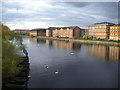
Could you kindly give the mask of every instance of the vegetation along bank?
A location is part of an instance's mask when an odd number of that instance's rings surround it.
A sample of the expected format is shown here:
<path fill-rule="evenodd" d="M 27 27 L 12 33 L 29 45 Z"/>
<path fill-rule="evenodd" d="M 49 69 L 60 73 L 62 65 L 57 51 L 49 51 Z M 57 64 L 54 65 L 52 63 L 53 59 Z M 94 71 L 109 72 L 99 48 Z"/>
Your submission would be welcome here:
<path fill-rule="evenodd" d="M 24 47 L 22 43 L 22 37 L 21 37 L 18 35 L 17 35 L 9 29 L 10 28 L 5 25 L 1 24 L 0 25 L 2 33 L 2 89 L 5 90 L 3 89 L 14 88 L 18 88 L 24 90 L 27 86 L 27 81 L 29 78 L 29 60 L 27 54 L 28 56 L 27 52 Z"/>

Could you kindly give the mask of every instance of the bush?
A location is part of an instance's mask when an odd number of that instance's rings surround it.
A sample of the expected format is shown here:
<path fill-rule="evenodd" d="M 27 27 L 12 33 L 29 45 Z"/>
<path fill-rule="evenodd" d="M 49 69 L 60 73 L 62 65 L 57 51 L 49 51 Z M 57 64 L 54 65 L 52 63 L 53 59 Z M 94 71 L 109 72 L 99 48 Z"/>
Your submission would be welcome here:
<path fill-rule="evenodd" d="M 93 36 L 91 35 L 85 35 L 84 34 L 83 39 L 88 40 L 92 40 L 93 38 Z"/>
<path fill-rule="evenodd" d="M 15 39 L 18 43 L 19 40 L 21 42 L 22 40 L 23 39 L 14 33 L 12 32 L 14 31 L 10 31 L 9 27 L 6 26 L 2 24 L 0 24 L 1 28 L 0 29 L 2 32 L 2 75 L 3 83 L 4 83 L 8 82 L 9 78 L 11 78 L 18 74 L 20 72 L 20 68 L 18 66 L 17 68 L 17 64 L 21 61 L 20 60 L 19 56 L 20 57 L 17 53 L 17 50 L 16 45 L 14 45 L 8 41 L 12 40 L 14 41 Z M 20 46 L 20 43 L 19 44 Z"/>
<path fill-rule="evenodd" d="M 99 38 L 97 40 L 101 41 L 105 41 L 107 39 L 103 39 Z"/>

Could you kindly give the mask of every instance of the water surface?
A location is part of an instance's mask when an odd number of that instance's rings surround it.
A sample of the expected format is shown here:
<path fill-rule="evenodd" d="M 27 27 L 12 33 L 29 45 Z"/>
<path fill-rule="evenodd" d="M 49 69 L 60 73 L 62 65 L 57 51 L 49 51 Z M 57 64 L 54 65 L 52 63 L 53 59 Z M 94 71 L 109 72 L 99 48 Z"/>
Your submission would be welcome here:
<path fill-rule="evenodd" d="M 118 86 L 118 63 L 117 63 L 120 58 L 119 56 L 120 52 L 120 47 L 112 46 L 96 45 L 88 44 L 74 43 L 69 41 L 49 40 L 45 39 L 29 38 L 24 38 L 24 43 L 29 54 L 30 66 L 30 75 L 31 77 L 28 82 L 28 88 L 117 88 Z"/>

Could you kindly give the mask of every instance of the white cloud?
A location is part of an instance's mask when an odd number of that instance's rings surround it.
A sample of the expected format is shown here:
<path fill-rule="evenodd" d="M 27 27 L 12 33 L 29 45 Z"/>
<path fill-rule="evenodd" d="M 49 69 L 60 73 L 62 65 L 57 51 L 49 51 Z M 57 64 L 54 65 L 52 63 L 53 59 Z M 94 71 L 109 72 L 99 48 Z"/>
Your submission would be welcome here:
<path fill-rule="evenodd" d="M 46 20 L 54 20 L 54 18 L 44 17 L 39 19 Z"/>
<path fill-rule="evenodd" d="M 65 25 L 60 25 L 52 24 L 44 22 L 27 22 L 21 23 L 17 22 L 19 23 L 6 23 L 6 24 L 11 30 L 18 29 L 30 29 L 39 28 L 43 28 L 56 27 L 61 27 Z"/>
<path fill-rule="evenodd" d="M 117 22 L 114 20 L 109 18 L 105 16 L 106 14 L 107 13 L 107 9 L 104 11 L 105 6 L 106 5 L 102 6 L 104 8 L 101 8 L 101 4 L 97 6 L 92 4 L 93 5 L 86 5 L 85 8 L 83 4 L 83 7 L 79 7 L 79 2 L 77 6 L 75 5 L 70 6 L 69 4 L 63 3 L 55 3 L 47 1 L 47 2 L 42 1 L 38 0 L 6 0 L 4 1 L 5 5 L 4 7 L 3 5 L 4 10 L 3 17 L 7 25 L 10 26 L 11 29 L 20 28 L 25 29 L 23 28 L 30 29 L 35 28 L 39 28 L 44 27 L 42 28 L 47 28 L 50 26 L 69 26 L 74 25 L 81 26 L 86 26 L 86 25 L 94 23 L 96 21 L 101 21 L 105 20 Z M 113 16 L 114 15 L 110 15 L 109 17 Z M 106 6 L 107 7 L 107 3 Z M 98 11 L 97 9 L 98 7 Z M 104 13 L 105 11 L 106 13 Z M 82 6 L 82 3 L 81 4 Z M 114 8 L 113 9 L 114 11 Z M 107 15 L 108 16 L 109 14 Z"/>
<path fill-rule="evenodd" d="M 66 17 L 68 15 L 64 14 L 61 14 L 62 17 Z"/>

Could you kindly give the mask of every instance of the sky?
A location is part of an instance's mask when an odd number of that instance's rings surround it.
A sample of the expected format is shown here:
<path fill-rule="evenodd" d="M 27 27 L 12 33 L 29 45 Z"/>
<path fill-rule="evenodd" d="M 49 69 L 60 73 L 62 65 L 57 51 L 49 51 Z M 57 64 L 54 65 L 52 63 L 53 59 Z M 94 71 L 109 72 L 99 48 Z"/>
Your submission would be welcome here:
<path fill-rule="evenodd" d="M 116 2 L 52 2 L 46 1 L 48 2 L 43 1 L 35 0 L 37 1 L 29 0 L 3 0 L 2 3 L 2 22 L 8 26 L 13 30 L 14 29 L 25 29 L 44 28 L 53 27 L 60 26 L 58 27 L 65 26 L 77 26 L 81 27 L 86 28 L 86 26 L 96 23 L 103 22 L 109 22 L 117 24 L 118 22 L 118 3 Z"/>

